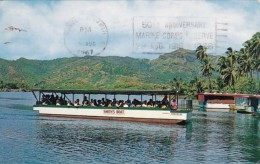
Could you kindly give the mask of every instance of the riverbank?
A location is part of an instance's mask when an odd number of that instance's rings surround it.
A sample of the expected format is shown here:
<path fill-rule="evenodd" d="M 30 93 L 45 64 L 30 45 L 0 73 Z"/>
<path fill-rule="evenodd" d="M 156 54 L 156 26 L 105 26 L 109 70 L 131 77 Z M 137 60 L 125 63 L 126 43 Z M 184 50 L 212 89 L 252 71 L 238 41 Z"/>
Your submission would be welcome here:
<path fill-rule="evenodd" d="M 0 92 L 31 92 L 31 90 L 19 89 L 4 89 L 0 90 Z"/>

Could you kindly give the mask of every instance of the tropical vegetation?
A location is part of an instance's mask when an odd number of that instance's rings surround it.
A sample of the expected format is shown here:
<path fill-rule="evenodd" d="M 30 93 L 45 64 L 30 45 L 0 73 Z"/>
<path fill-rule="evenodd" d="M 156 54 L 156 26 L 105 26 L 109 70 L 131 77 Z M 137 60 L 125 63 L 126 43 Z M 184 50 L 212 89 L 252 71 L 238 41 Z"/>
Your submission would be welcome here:
<path fill-rule="evenodd" d="M 12 89 L 21 90 L 29 90 L 35 88 L 43 88 L 84 89 L 107 89 L 148 90 L 175 89 L 180 94 L 186 95 L 188 97 L 194 97 L 200 92 L 239 93 L 260 93 L 259 70 L 260 72 L 260 32 L 258 32 L 243 44 L 240 50 L 235 50 L 231 47 L 227 48 L 225 56 L 214 56 L 207 53 L 207 49 L 200 45 L 195 51 L 183 49 L 161 55 L 157 58 L 152 60 L 144 59 L 138 59 L 127 57 L 110 56 L 106 57 L 94 56 L 81 57 L 61 58 L 53 60 L 30 60 L 23 58 L 11 61 L 0 59 L 0 90 L 8 90 Z"/>

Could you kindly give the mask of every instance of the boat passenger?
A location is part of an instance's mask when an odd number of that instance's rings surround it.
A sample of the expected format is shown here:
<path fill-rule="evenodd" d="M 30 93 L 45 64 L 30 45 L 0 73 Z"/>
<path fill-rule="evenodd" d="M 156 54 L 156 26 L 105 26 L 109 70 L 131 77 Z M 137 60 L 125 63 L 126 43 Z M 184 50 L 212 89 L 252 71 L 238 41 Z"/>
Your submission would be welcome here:
<path fill-rule="evenodd" d="M 147 107 L 147 101 L 145 100 L 144 102 L 143 100 L 142 107 Z"/>
<path fill-rule="evenodd" d="M 162 100 L 163 105 L 164 104 L 168 104 L 169 102 L 167 98 L 167 96 L 166 94 Z"/>
<path fill-rule="evenodd" d="M 83 105 L 85 100 L 86 101 L 87 101 L 87 97 L 85 95 L 82 102 Z"/>
<path fill-rule="evenodd" d="M 149 108 L 153 108 L 153 102 L 151 98 L 147 104 L 148 109 Z"/>
<path fill-rule="evenodd" d="M 141 107 L 141 102 L 136 99 L 135 98 L 132 102 L 132 107 Z"/>
<path fill-rule="evenodd" d="M 59 101 L 59 97 L 60 96 L 56 95 L 52 104 L 55 105 L 57 101 L 58 99 Z"/>
<path fill-rule="evenodd" d="M 56 101 L 54 96 L 53 93 L 50 97 L 50 102 L 53 104 L 55 104 Z"/>
<path fill-rule="evenodd" d="M 48 100 L 47 99 L 47 98 L 44 94 L 42 97 L 42 101 L 43 103 Z"/>
<path fill-rule="evenodd" d="M 153 101 L 153 106 L 154 108 L 158 108 L 159 106 L 159 101 L 155 101 L 154 103 Z"/>
<path fill-rule="evenodd" d="M 150 103 L 148 103 L 147 106 L 147 108 L 153 108 L 153 105 Z"/>
<path fill-rule="evenodd" d="M 102 101 L 101 100 L 100 106 L 104 107 L 105 105 L 106 104 Z"/>
<path fill-rule="evenodd" d="M 174 99 L 171 103 L 171 109 L 176 110 L 177 110 L 178 106 L 176 100 Z"/>
<path fill-rule="evenodd" d="M 88 106 L 89 104 L 88 100 L 84 100 L 86 101 L 83 101 L 83 106 Z"/>
<path fill-rule="evenodd" d="M 112 101 L 110 100 L 108 104 L 108 107 L 112 107 Z"/>
<path fill-rule="evenodd" d="M 67 106 L 72 106 L 72 104 L 70 100 L 67 102 Z"/>
<path fill-rule="evenodd" d="M 61 105 L 61 103 L 59 99 L 57 100 L 56 101 L 56 105 L 59 106 Z"/>
<path fill-rule="evenodd" d="M 105 98 L 101 98 L 103 99 L 101 101 L 104 106 L 105 106 L 106 102 Z"/>
<path fill-rule="evenodd" d="M 112 104 L 112 106 L 116 106 L 116 99 L 113 99 Z"/>
<path fill-rule="evenodd" d="M 161 108 L 164 109 L 168 108 L 167 107 L 167 104 L 164 102 L 162 102 Z"/>
<path fill-rule="evenodd" d="M 101 106 L 104 107 L 105 105 L 104 101 L 102 100 L 98 100 L 97 102 L 97 106 Z"/>
<path fill-rule="evenodd" d="M 94 101 L 95 100 L 91 99 L 90 106 L 94 107 L 95 106 Z"/>
<path fill-rule="evenodd" d="M 43 105 L 48 105 L 48 103 L 46 99 L 42 104 Z"/>
<path fill-rule="evenodd" d="M 124 101 L 122 100 L 119 101 L 120 107 L 123 107 Z"/>
<path fill-rule="evenodd" d="M 42 102 L 45 102 L 46 101 L 48 105 L 48 102 L 52 102 L 50 100 L 50 95 L 43 95 Z"/>
<path fill-rule="evenodd" d="M 132 104 L 128 107 L 136 107 L 135 104 L 135 98 L 131 103 Z"/>
<path fill-rule="evenodd" d="M 65 100 L 61 97 L 57 100 L 59 100 L 60 105 L 64 105 Z"/>
<path fill-rule="evenodd" d="M 115 105 L 118 109 L 121 105 L 119 101 L 118 102 L 117 100 Z"/>
<path fill-rule="evenodd" d="M 101 106 L 101 100 L 97 100 L 97 106 Z"/>
<path fill-rule="evenodd" d="M 74 102 L 74 106 L 80 106 L 79 99 L 78 99 Z"/>
<path fill-rule="evenodd" d="M 105 101 L 105 106 L 108 107 L 109 103 L 112 102 L 111 100 L 107 99 Z"/>
<path fill-rule="evenodd" d="M 129 108 L 130 107 L 132 106 L 131 100 L 127 99 L 129 100 L 126 101 Z"/>
<path fill-rule="evenodd" d="M 125 108 L 129 107 L 128 104 L 128 102 L 126 100 L 124 104 L 123 102 L 123 107 L 127 107 Z"/>
<path fill-rule="evenodd" d="M 97 100 L 95 98 L 93 102 L 94 104 L 94 106 L 98 106 Z"/>

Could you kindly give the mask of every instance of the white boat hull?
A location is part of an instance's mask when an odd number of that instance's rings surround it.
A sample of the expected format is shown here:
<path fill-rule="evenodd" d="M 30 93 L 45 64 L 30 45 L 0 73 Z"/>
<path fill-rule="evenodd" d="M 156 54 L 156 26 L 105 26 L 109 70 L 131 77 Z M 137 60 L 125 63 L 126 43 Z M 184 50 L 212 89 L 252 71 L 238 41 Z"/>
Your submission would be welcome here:
<path fill-rule="evenodd" d="M 207 103 L 206 106 L 206 111 L 222 112 L 229 112 L 230 110 L 230 105 L 229 104 L 225 104 L 213 103 Z"/>
<path fill-rule="evenodd" d="M 76 107 L 57 107 L 53 106 L 49 107 L 41 106 L 34 106 L 33 110 L 38 110 L 40 114 L 40 115 L 47 116 L 69 117 L 78 118 L 87 118 L 117 120 L 135 121 L 142 122 L 168 123 L 171 124 L 171 123 L 175 123 L 186 122 L 190 120 L 192 116 L 192 112 L 180 112 L 167 110 L 143 109 L 145 110 L 139 109 L 130 109 L 122 108 L 118 109 L 106 108 L 99 109 Z"/>

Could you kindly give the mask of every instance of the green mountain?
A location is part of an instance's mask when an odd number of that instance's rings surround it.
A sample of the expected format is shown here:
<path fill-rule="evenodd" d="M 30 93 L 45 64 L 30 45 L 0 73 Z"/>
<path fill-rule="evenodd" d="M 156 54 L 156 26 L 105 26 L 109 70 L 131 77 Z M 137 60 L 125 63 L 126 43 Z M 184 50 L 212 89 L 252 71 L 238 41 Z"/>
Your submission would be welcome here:
<path fill-rule="evenodd" d="M 0 59 L 0 80 L 4 83 L 15 83 L 28 85 L 31 88 L 52 88 L 75 89 L 161 89 L 162 85 L 166 85 L 175 77 L 180 77 L 187 81 L 194 77 L 199 75 L 200 69 L 200 64 L 196 56 L 195 51 L 180 49 L 179 50 L 161 55 L 156 59 L 152 60 L 113 56 L 106 57 L 94 56 L 80 57 L 62 58 L 51 60 L 30 60 L 23 58 L 12 61 Z M 216 61 L 217 57 L 212 55 L 213 61 Z"/>

